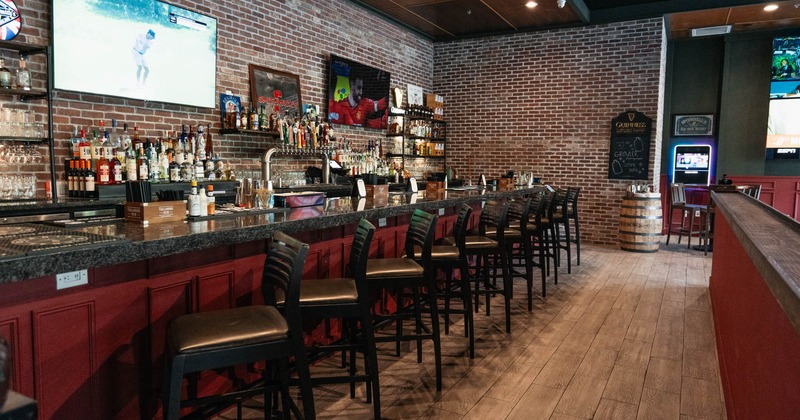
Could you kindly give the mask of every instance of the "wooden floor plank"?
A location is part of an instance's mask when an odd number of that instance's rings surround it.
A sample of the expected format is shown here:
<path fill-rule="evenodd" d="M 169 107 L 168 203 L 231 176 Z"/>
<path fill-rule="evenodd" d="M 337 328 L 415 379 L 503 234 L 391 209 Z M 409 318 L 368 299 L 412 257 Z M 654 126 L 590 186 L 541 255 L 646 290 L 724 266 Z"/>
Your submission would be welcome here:
<path fill-rule="evenodd" d="M 443 390 L 436 392 L 431 343 L 424 343 L 424 363 L 417 363 L 414 344 L 404 343 L 401 356 L 396 358 L 392 343 L 381 343 L 378 350 L 383 419 L 526 419 L 573 420 L 583 418 L 608 419 L 725 419 L 708 286 L 711 258 L 686 249 L 684 245 L 664 247 L 654 254 L 627 253 L 616 248 L 583 245 L 581 266 L 574 264 L 570 275 L 562 263 L 557 286 L 549 277 L 547 298 L 535 295 L 533 312 L 528 312 L 524 282 L 514 281 L 515 297 L 512 301 L 512 334 L 506 334 L 502 297 L 492 301 L 492 316 L 486 317 L 484 302 L 475 317 L 476 355 L 470 360 L 467 350 L 468 340 L 463 337 L 463 316 L 452 317 L 451 334 L 442 337 Z M 372 405 L 365 402 L 365 384 L 357 385 L 357 397 L 351 401 L 347 384 L 314 388 L 318 419 L 372 419 Z M 339 370 L 336 357 L 311 366 L 314 374 Z M 263 418 L 260 400 L 245 404 L 245 419 Z M 222 419 L 234 419 L 234 408 L 216 417 Z"/>

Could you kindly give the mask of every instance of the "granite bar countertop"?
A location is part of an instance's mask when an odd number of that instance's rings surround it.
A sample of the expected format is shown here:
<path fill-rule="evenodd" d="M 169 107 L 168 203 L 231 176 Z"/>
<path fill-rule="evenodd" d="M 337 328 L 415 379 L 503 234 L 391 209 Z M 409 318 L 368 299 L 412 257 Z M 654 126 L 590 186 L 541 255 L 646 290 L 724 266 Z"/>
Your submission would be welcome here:
<path fill-rule="evenodd" d="M 178 254 L 216 247 L 267 239 L 276 231 L 290 233 L 324 229 L 355 223 L 362 217 L 372 220 L 409 214 L 416 209 L 430 211 L 491 199 L 507 198 L 527 194 L 542 187 L 534 187 L 503 191 L 493 191 L 482 189 L 450 191 L 429 197 L 424 190 L 416 194 L 391 193 L 387 202 L 376 202 L 366 199 L 358 200 L 350 197 L 328 198 L 323 206 L 295 208 L 271 213 L 245 214 L 240 216 L 198 221 L 160 223 L 147 226 L 121 221 L 106 224 L 77 228 L 82 232 L 113 237 L 120 240 L 99 245 L 95 248 L 64 248 L 34 255 L 0 258 L 0 284 L 14 282 L 88 268 L 107 266 Z"/>
<path fill-rule="evenodd" d="M 796 330 L 800 335 L 800 224 L 773 208 L 744 194 L 720 193 L 713 192 L 712 197 L 717 206 L 716 211 L 722 213 L 739 241 Z"/>

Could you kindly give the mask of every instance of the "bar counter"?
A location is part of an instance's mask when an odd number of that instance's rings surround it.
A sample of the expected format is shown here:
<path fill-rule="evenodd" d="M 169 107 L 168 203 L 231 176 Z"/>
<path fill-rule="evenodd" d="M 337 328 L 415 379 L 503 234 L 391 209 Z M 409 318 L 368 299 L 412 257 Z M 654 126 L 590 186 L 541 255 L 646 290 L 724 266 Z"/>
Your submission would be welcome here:
<path fill-rule="evenodd" d="M 737 419 L 760 418 L 796 418 L 800 410 L 800 401 L 797 397 L 797 391 L 800 387 L 800 285 L 800 224 L 776 210 L 743 194 L 713 192 L 712 197 L 716 205 L 714 228 L 714 249 L 709 287 L 716 335 L 717 350 L 728 417 Z"/>
<path fill-rule="evenodd" d="M 0 260 L 0 285 L 13 282 L 87 268 L 114 265 L 135 261 L 197 251 L 208 248 L 260 240 L 270 237 L 276 231 L 291 233 L 325 229 L 357 222 L 362 217 L 372 220 L 409 214 L 416 209 L 431 211 L 489 199 L 513 197 L 531 192 L 527 187 L 508 191 L 492 191 L 481 189 L 449 191 L 433 196 L 426 196 L 425 190 L 415 194 L 390 194 L 388 201 L 377 203 L 369 199 L 358 200 L 348 197 L 326 199 L 324 206 L 283 209 L 270 213 L 213 218 L 204 221 L 174 222 L 144 226 L 135 223 L 117 222 L 110 224 L 73 229 L 95 234 L 110 236 L 122 240 L 94 247 L 74 249 L 67 248 L 49 251 L 41 254 Z"/>

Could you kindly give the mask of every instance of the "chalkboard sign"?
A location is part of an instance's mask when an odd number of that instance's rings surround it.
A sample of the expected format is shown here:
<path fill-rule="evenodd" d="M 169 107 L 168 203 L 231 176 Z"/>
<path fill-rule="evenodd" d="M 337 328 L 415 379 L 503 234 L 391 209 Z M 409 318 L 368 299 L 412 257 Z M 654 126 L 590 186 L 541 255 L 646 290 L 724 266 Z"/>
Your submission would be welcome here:
<path fill-rule="evenodd" d="M 627 111 L 612 119 L 611 129 L 610 152 L 608 175 L 609 179 L 642 180 L 648 180 L 652 120 L 642 113 L 634 111 Z"/>

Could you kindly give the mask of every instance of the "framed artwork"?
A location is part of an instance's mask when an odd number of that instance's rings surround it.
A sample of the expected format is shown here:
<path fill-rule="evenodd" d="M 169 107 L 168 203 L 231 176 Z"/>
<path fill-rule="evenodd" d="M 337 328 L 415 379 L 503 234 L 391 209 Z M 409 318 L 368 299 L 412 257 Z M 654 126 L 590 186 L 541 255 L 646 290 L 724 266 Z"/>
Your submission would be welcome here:
<path fill-rule="evenodd" d="M 408 84 L 408 105 L 423 105 L 423 91 L 422 87 L 417 86 Z"/>
<path fill-rule="evenodd" d="M 686 114 L 684 115 L 674 115 L 674 125 L 673 136 L 714 136 L 714 114 Z"/>
<path fill-rule="evenodd" d="M 270 69 L 250 63 L 249 68 L 251 105 L 258 110 L 261 106 L 265 106 L 267 114 L 274 112 L 281 114 L 286 113 L 292 116 L 300 116 L 302 111 L 302 102 L 299 76 L 285 72 Z"/>

